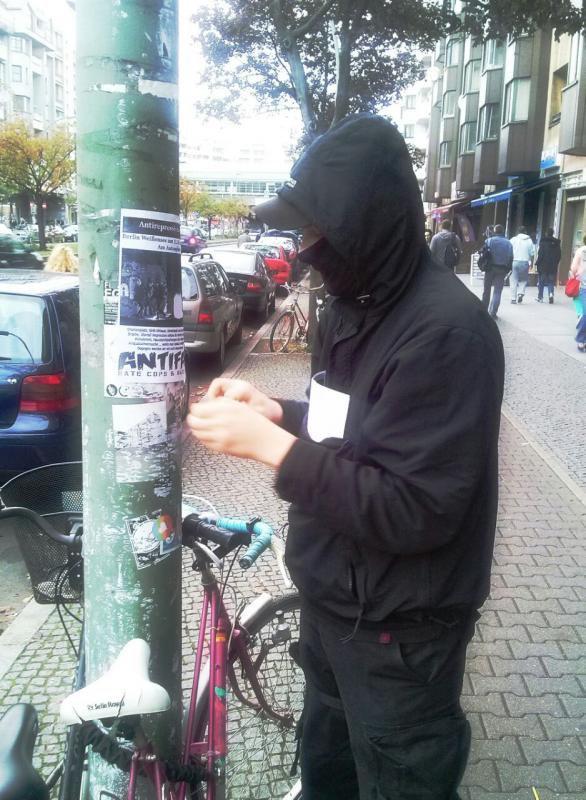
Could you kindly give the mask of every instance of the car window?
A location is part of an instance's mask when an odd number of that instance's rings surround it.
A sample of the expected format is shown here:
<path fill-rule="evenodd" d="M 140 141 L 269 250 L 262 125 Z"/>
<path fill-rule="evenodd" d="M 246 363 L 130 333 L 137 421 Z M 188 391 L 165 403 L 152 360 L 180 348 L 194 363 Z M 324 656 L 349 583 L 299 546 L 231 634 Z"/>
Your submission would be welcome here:
<path fill-rule="evenodd" d="M 65 365 L 78 366 L 80 357 L 80 327 L 79 304 L 79 291 L 77 288 L 69 291 L 53 295 L 53 300 L 57 314 L 61 341 Z"/>
<path fill-rule="evenodd" d="M 21 363 L 46 363 L 51 360 L 51 341 L 49 315 L 45 299 L 23 295 L 5 294 L 0 293 L 0 360 Z"/>
<path fill-rule="evenodd" d="M 211 263 L 199 263 L 196 268 L 202 291 L 207 296 L 214 296 L 219 294 L 221 290 L 220 282 L 215 264 Z"/>
<path fill-rule="evenodd" d="M 0 252 L 19 253 L 25 253 L 26 249 L 22 243 L 17 237 L 10 235 L 3 236 L 3 234 L 0 238 Z"/>
<path fill-rule="evenodd" d="M 199 293 L 196 279 L 192 270 L 186 267 L 182 267 L 181 274 L 182 272 L 182 296 L 183 300 L 197 299 Z"/>
<path fill-rule="evenodd" d="M 257 256 L 257 266 L 256 271 L 262 276 L 270 280 L 270 274 L 267 268 L 263 258 L 259 253 Z"/>
<path fill-rule="evenodd" d="M 255 254 L 242 252 L 237 250 L 232 251 L 226 250 L 221 251 L 214 251 L 214 257 L 224 269 L 228 273 L 233 273 L 254 274 L 255 270 Z"/>
<path fill-rule="evenodd" d="M 221 293 L 226 294 L 230 293 L 232 290 L 228 279 L 223 269 L 220 265 L 214 265 L 216 270 L 217 275 L 220 286 Z"/>

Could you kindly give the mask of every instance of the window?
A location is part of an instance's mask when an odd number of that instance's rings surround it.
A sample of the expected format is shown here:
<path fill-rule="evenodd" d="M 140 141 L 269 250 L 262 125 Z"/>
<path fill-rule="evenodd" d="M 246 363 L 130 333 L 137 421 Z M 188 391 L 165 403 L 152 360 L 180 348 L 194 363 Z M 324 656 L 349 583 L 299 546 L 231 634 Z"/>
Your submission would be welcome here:
<path fill-rule="evenodd" d="M 569 84 L 573 83 L 579 79 L 581 66 L 581 61 L 583 52 L 582 37 L 582 33 L 576 33 L 572 36 L 567 78 L 568 85 Z"/>
<path fill-rule="evenodd" d="M 457 94 L 455 90 L 445 91 L 443 97 L 442 112 L 442 116 L 446 117 L 450 116 L 454 116 L 455 112 L 456 104 Z"/>
<path fill-rule="evenodd" d="M 404 125 L 404 138 L 407 139 L 413 139 L 415 136 L 415 126 L 414 124 Z"/>
<path fill-rule="evenodd" d="M 528 120 L 529 110 L 530 78 L 519 78 L 511 81 L 507 84 L 505 89 L 504 124 Z"/>
<path fill-rule="evenodd" d="M 11 78 L 13 82 L 22 82 L 23 78 L 23 71 L 22 66 L 18 65 L 11 65 Z"/>
<path fill-rule="evenodd" d="M 0 60 L 0 86 L 2 86 L 6 81 L 6 64 L 4 61 Z"/>
<path fill-rule="evenodd" d="M 463 93 L 471 93 L 479 91 L 480 66 L 480 60 L 472 60 L 466 65 L 464 74 Z"/>
<path fill-rule="evenodd" d="M 59 59 L 55 59 L 55 74 L 57 78 L 63 78 L 63 61 Z"/>
<path fill-rule="evenodd" d="M 29 113 L 31 104 L 29 97 L 20 95 L 13 95 L 13 107 L 15 113 Z"/>
<path fill-rule="evenodd" d="M 481 107 L 479 116 L 478 135 L 478 141 L 483 141 L 498 139 L 500 116 L 500 103 L 490 103 Z"/>
<path fill-rule="evenodd" d="M 215 265 L 211 263 L 206 264 L 202 263 L 197 265 L 196 269 L 200 285 L 201 285 L 203 295 L 208 297 L 220 295 L 220 283 Z"/>
<path fill-rule="evenodd" d="M 445 67 L 456 65 L 458 63 L 460 47 L 460 41 L 452 39 L 447 42 L 446 47 Z"/>
<path fill-rule="evenodd" d="M 7 118 L 7 111 L 6 104 L 4 103 L 0 103 L 0 121 L 5 121 Z"/>
<path fill-rule="evenodd" d="M 56 102 L 60 103 L 64 103 L 63 102 L 64 93 L 63 86 L 59 84 L 56 84 L 55 89 L 55 96 Z"/>
<path fill-rule="evenodd" d="M 474 151 L 477 137 L 477 122 L 475 119 L 474 121 L 470 121 L 463 124 L 460 129 L 460 154 L 466 154 Z"/>
<path fill-rule="evenodd" d="M 550 110 L 550 117 L 549 124 L 552 125 L 556 124 L 560 121 L 562 101 L 562 92 L 567 84 L 568 69 L 568 65 L 564 65 L 563 67 L 555 71 L 552 75 Z"/>
<path fill-rule="evenodd" d="M 405 108 L 408 109 L 415 109 L 416 107 L 416 95 L 407 95 L 405 98 Z"/>
<path fill-rule="evenodd" d="M 62 50 L 63 48 L 63 38 L 62 34 L 58 33 L 55 33 L 55 45 L 58 50 Z"/>
<path fill-rule="evenodd" d="M 51 352 L 51 342 L 49 322 L 46 303 L 44 299 L 25 295 L 0 294 L 0 328 L 13 334 L 1 337 L 0 346 L 0 360 L 6 360 L 19 363 L 30 364 L 31 360 L 42 363 L 50 360 Z M 0 242 L 0 250 L 4 246 Z"/>
<path fill-rule="evenodd" d="M 483 69 L 486 69 L 503 66 L 504 62 L 504 44 L 502 40 L 494 39 L 486 42 L 484 46 L 483 57 Z"/>
<path fill-rule="evenodd" d="M 22 37 L 14 36 L 10 36 L 10 47 L 12 51 L 17 52 L 25 52 L 25 41 Z"/>
<path fill-rule="evenodd" d="M 442 167 L 450 166 L 452 159 L 452 141 L 445 141 L 440 143 L 439 154 L 439 166 Z"/>

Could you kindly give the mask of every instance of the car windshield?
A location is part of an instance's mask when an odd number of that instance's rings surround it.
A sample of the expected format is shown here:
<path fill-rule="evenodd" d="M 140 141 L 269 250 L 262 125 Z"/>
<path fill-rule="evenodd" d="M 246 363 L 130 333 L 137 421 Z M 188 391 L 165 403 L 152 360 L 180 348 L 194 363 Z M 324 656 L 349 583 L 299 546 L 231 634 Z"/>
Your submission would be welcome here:
<path fill-rule="evenodd" d="M 236 250 L 232 251 L 226 250 L 222 251 L 214 250 L 214 258 L 224 269 L 228 273 L 254 274 L 255 270 L 255 257 L 252 253 L 250 254 L 243 253 Z"/>
<path fill-rule="evenodd" d="M 245 245 L 245 249 L 253 250 L 261 253 L 261 255 L 267 258 L 276 259 L 280 257 L 279 249 L 278 248 L 265 245 L 260 245 L 254 243 L 249 245 Z"/>
<path fill-rule="evenodd" d="M 50 339 L 47 309 L 44 299 L 29 296 L 0 293 L 0 361 L 11 361 L 19 363 L 42 362 L 49 360 Z"/>

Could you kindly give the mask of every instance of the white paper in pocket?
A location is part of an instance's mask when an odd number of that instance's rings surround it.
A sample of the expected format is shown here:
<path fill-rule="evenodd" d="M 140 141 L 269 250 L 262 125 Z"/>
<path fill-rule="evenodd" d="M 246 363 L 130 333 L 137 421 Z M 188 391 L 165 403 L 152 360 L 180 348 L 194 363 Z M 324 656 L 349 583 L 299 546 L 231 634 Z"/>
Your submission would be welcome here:
<path fill-rule="evenodd" d="M 328 388 L 324 385 L 326 372 L 319 372 L 311 379 L 309 406 L 307 425 L 308 432 L 313 441 L 320 442 L 327 438 L 343 438 L 350 399 L 350 395 L 339 391 Z"/>

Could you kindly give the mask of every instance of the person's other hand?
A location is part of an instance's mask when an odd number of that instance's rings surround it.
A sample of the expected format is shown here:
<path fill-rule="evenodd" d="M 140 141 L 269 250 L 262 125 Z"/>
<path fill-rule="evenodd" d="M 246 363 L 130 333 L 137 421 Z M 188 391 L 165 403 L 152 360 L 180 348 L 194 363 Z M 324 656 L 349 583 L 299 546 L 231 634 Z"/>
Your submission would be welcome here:
<path fill-rule="evenodd" d="M 236 379 L 215 378 L 211 383 L 206 396 L 211 401 L 222 397 L 244 403 L 276 424 L 280 424 L 283 416 L 283 410 L 280 404 L 259 390 L 247 381 Z"/>
<path fill-rule="evenodd" d="M 193 435 L 207 447 L 213 451 L 258 461 L 273 467 L 278 468 L 296 440 L 294 436 L 284 430 L 244 402 L 221 396 L 216 399 L 192 405 L 187 419 L 187 423 Z"/>

